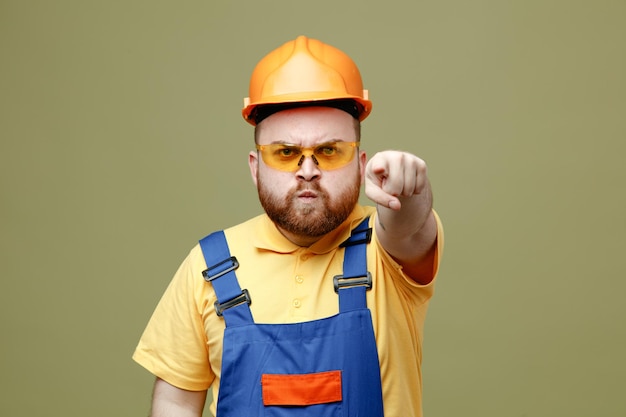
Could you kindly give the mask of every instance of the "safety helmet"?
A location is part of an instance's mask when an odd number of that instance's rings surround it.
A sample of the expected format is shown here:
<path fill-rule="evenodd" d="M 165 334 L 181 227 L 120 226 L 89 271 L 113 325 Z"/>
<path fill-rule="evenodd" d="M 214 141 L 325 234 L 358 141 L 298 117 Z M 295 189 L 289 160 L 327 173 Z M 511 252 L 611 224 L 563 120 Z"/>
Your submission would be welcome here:
<path fill-rule="evenodd" d="M 257 111 L 263 107 L 273 107 L 278 110 L 284 106 L 303 104 L 311 105 L 315 102 L 344 102 L 348 100 L 355 103 L 356 111 L 352 114 L 362 122 L 369 114 L 373 106 L 368 97 L 368 91 L 363 89 L 361 75 L 356 65 L 348 55 L 334 47 L 304 36 L 299 36 L 294 40 L 287 42 L 264 57 L 256 66 L 251 77 L 248 97 L 244 99 L 243 117 L 249 124 L 257 125 Z"/>

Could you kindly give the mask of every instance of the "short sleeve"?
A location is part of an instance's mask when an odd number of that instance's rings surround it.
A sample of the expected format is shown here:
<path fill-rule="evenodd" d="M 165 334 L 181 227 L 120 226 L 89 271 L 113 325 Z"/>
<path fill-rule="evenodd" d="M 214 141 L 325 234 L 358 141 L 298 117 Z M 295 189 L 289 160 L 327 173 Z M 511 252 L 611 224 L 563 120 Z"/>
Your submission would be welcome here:
<path fill-rule="evenodd" d="M 133 355 L 134 360 L 156 376 L 179 388 L 194 391 L 199 391 L 208 389 L 215 377 L 210 368 L 206 334 L 203 325 L 202 312 L 204 308 L 202 292 L 204 281 L 199 271 L 195 271 L 191 257 L 187 257 L 177 271 L 153 313 Z"/>

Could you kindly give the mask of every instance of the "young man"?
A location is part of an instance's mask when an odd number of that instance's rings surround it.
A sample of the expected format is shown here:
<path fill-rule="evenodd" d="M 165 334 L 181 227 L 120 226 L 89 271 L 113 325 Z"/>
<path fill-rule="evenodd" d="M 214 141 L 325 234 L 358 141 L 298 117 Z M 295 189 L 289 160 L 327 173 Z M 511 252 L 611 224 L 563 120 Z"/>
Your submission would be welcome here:
<path fill-rule="evenodd" d="M 358 70 L 350 58 L 332 46 L 301 36 L 268 54 L 254 69 L 242 116 L 255 127 L 256 150 L 249 154 L 249 168 L 265 213 L 246 222 L 211 235 L 193 249 L 178 270 L 155 311 L 132 358 L 156 375 L 151 416 L 201 416 L 208 389 L 212 388 L 211 412 L 218 417 L 275 416 L 421 416 L 421 350 L 424 320 L 443 246 L 443 231 L 432 206 L 432 196 L 425 163 L 415 155 L 398 151 L 379 152 L 369 160 L 360 148 L 360 123 L 372 110 Z M 366 195 L 376 207 L 358 205 L 359 189 L 364 182 Z"/>

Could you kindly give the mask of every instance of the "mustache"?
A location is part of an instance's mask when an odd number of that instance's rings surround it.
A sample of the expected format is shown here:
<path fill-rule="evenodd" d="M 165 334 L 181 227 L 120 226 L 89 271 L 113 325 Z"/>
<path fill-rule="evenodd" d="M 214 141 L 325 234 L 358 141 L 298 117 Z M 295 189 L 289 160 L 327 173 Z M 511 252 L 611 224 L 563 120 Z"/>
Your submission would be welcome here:
<path fill-rule="evenodd" d="M 320 185 L 319 181 L 315 181 L 311 182 L 304 182 L 300 183 L 289 192 L 287 198 L 289 200 L 296 198 L 299 195 L 304 192 L 310 191 L 316 193 L 317 197 L 325 200 L 328 199 L 328 194 L 324 188 Z"/>
<path fill-rule="evenodd" d="M 307 191 L 311 191 L 322 192 L 323 190 L 319 182 L 316 181 L 314 182 L 299 183 L 295 190 L 297 192 Z"/>

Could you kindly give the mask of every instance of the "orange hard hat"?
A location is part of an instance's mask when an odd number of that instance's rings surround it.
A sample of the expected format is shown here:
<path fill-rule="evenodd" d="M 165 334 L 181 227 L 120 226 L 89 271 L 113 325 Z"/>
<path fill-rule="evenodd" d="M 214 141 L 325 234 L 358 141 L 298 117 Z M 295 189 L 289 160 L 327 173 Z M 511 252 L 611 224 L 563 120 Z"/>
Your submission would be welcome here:
<path fill-rule="evenodd" d="M 369 114 L 373 105 L 368 98 L 368 91 L 363 89 L 361 75 L 356 65 L 348 55 L 334 47 L 304 36 L 300 36 L 294 40 L 287 42 L 264 57 L 256 66 L 251 77 L 248 97 L 244 99 L 243 117 L 249 124 L 257 125 L 257 111 L 264 106 L 280 108 L 280 105 L 295 105 L 303 103 L 346 101 L 354 102 L 356 111 L 352 114 L 362 122 Z"/>

